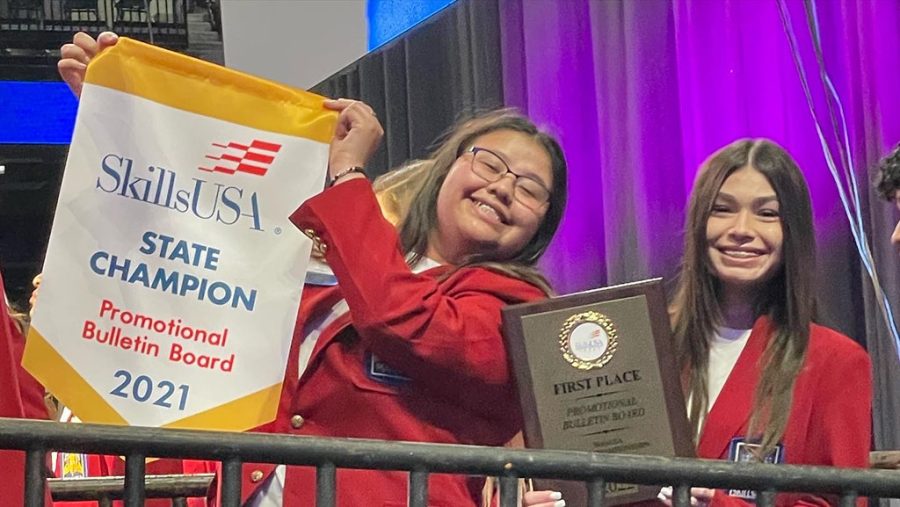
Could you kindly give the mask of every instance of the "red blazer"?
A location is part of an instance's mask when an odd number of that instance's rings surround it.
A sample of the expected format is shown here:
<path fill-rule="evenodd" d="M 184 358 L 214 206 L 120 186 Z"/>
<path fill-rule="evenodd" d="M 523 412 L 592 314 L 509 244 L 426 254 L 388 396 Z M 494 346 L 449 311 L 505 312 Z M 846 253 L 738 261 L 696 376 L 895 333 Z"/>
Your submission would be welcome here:
<path fill-rule="evenodd" d="M 43 402 L 44 391 L 41 385 L 30 376 L 21 366 L 22 353 L 24 349 L 24 339 L 4 306 L 0 311 L 0 417 L 47 419 L 48 415 Z M 24 488 L 24 453 L 17 451 L 0 451 L 0 471 L 3 475 L 3 479 L 0 483 L 0 497 L 5 505 L 19 505 L 23 504 Z M 4 297 L 6 291 L 0 275 L 0 298 Z"/>
<path fill-rule="evenodd" d="M 348 437 L 459 444 L 502 445 L 521 427 L 521 417 L 501 333 L 501 308 L 508 304 L 543 298 L 543 291 L 529 284 L 483 268 L 462 268 L 450 274 L 444 266 L 416 275 L 410 271 L 398 246 L 397 230 L 383 218 L 368 181 L 353 180 L 335 187 L 305 202 L 290 219 L 309 236 L 317 237 L 341 287 L 306 287 L 300 308 L 277 419 L 257 430 L 307 436 Z M 406 506 L 407 473 L 339 469 L 337 476 L 338 506 Z M 429 505 L 449 507 L 476 505 L 484 480 L 448 475 L 432 475 L 429 484 Z M 298 352 L 304 325 L 327 311 L 343 297 L 351 310 L 326 328 L 319 337 L 302 377 L 298 380 Z M 284 506 L 310 506 L 315 504 L 315 469 L 289 466 L 284 495 Z M 255 493 L 274 470 L 274 465 L 246 464 L 243 470 L 243 501 Z"/>
<path fill-rule="evenodd" d="M 871 439 L 872 375 L 870 359 L 861 346 L 836 331 L 813 324 L 806 359 L 795 385 L 788 423 L 782 442 L 785 463 L 867 468 Z M 759 361 L 773 332 L 772 322 L 763 316 L 755 324 L 749 339 L 708 416 L 698 446 L 698 457 L 714 459 L 728 459 L 731 439 L 746 436 L 756 387 L 761 371 Z M 783 494 L 777 497 L 777 505 L 829 505 L 828 501 L 818 496 Z M 748 507 L 752 504 L 718 489 L 712 501 L 712 507 Z"/>

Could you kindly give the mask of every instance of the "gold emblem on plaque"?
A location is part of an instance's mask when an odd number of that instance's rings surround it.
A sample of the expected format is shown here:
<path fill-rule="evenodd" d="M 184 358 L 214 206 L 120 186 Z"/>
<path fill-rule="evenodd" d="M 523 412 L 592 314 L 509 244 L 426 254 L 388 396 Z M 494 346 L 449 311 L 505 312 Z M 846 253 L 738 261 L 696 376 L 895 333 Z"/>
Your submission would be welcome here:
<path fill-rule="evenodd" d="M 583 370 L 588 370 L 602 367 L 611 360 L 617 348 L 617 330 L 614 324 L 607 316 L 595 311 L 589 311 L 570 316 L 564 323 L 559 334 L 559 346 L 565 360 L 575 368 Z"/>

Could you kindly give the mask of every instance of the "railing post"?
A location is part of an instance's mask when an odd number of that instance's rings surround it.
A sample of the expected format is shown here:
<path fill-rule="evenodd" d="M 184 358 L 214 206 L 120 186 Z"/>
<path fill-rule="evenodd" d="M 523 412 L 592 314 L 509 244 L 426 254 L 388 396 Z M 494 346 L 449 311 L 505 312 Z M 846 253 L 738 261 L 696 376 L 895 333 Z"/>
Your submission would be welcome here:
<path fill-rule="evenodd" d="M 858 495 L 856 491 L 851 490 L 842 492 L 840 500 L 840 507 L 855 507 Z"/>
<path fill-rule="evenodd" d="M 757 491 L 756 504 L 757 507 L 773 507 L 776 493 L 773 490 L 767 489 L 765 490 Z"/>
<path fill-rule="evenodd" d="M 500 500 L 500 507 L 518 507 L 519 483 L 519 478 L 516 476 L 508 475 L 504 475 L 499 478 Z"/>
<path fill-rule="evenodd" d="M 409 507 L 427 507 L 428 489 L 428 472 L 423 470 L 415 470 L 410 472 L 409 477 L 409 482 L 408 503 Z"/>
<path fill-rule="evenodd" d="M 102 2 L 104 14 L 104 19 L 107 27 L 112 30 L 115 30 L 115 25 L 118 21 L 115 16 L 114 3 L 115 0 L 105 0 Z"/>
<path fill-rule="evenodd" d="M 332 463 L 325 463 L 317 467 L 316 482 L 316 507 L 334 507 L 336 503 L 336 466 Z"/>
<path fill-rule="evenodd" d="M 241 479 L 242 463 L 239 458 L 228 458 L 222 464 L 221 507 L 239 507 L 241 499 Z"/>
<path fill-rule="evenodd" d="M 589 507 L 602 507 L 604 503 L 605 497 L 606 481 L 601 478 L 587 482 L 588 504 Z"/>
<path fill-rule="evenodd" d="M 124 486 L 124 502 L 126 507 L 143 507 L 145 498 L 145 477 L 146 457 L 142 454 L 134 453 L 136 454 L 129 454 L 126 459 L 126 466 Z"/>
<path fill-rule="evenodd" d="M 46 454 L 46 450 L 38 448 L 39 449 L 31 449 L 26 452 L 25 481 L 25 505 L 28 507 L 43 507 L 44 503 L 44 461 Z"/>
<path fill-rule="evenodd" d="M 680 485 L 675 487 L 673 497 L 675 507 L 691 507 L 691 500 L 690 485 Z"/>

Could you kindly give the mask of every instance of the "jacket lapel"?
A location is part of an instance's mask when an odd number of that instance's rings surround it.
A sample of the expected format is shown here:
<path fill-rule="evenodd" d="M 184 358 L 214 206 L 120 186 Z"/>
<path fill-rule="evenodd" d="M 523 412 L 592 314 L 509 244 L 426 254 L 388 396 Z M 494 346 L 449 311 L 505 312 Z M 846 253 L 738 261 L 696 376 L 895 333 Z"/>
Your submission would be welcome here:
<path fill-rule="evenodd" d="M 297 390 L 299 365 L 299 348 L 303 340 L 303 330 L 307 319 L 310 315 L 314 315 L 326 305 L 333 305 L 335 301 L 341 297 L 337 287 L 327 287 L 311 285 L 306 285 L 303 290 L 300 305 L 291 343 L 283 383 L 280 401 L 278 407 L 278 416 L 272 421 L 256 428 L 255 431 L 270 432 L 285 432 L 290 431 L 285 425 L 291 416 L 291 402 Z"/>
<path fill-rule="evenodd" d="M 339 332 L 351 324 L 351 320 L 349 310 L 340 315 L 323 330 L 316 342 L 316 344 L 310 357 L 308 366 L 306 371 L 310 371 L 310 367 L 317 359 L 322 350 L 341 333 Z"/>
<path fill-rule="evenodd" d="M 319 313 L 325 308 L 332 306 L 342 297 L 338 286 L 329 286 L 313 285 L 307 284 L 304 289 L 299 311 L 300 316 L 308 318 Z M 302 333 L 305 322 L 298 321 L 295 333 Z"/>
<path fill-rule="evenodd" d="M 721 459 L 726 453 L 732 439 L 737 436 L 741 436 L 749 420 L 756 388 L 760 375 L 760 361 L 773 328 L 768 317 L 764 316 L 757 319 L 747 343 L 727 379 L 715 403 L 707 415 L 698 446 L 697 453 L 700 458 Z"/>

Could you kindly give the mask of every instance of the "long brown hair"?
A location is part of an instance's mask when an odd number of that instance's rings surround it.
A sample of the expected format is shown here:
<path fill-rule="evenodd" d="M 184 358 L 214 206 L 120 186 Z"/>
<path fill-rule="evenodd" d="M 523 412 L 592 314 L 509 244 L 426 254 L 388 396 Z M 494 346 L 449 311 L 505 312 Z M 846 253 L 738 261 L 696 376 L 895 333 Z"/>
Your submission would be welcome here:
<path fill-rule="evenodd" d="M 775 190 L 779 202 L 783 239 L 783 263 L 777 274 L 760 293 L 755 304 L 756 316 L 769 315 L 776 330 L 761 359 L 762 375 L 756 387 L 749 431 L 751 438 L 758 438 L 762 446 L 760 456 L 765 456 L 777 445 L 785 430 L 791 406 L 794 383 L 804 361 L 809 339 L 809 329 L 815 310 L 813 279 L 815 268 L 815 243 L 811 204 L 806 182 L 796 163 L 784 149 L 769 140 L 740 140 L 719 150 L 704 163 L 692 191 L 685 227 L 684 254 L 676 291 L 670 310 L 680 365 L 690 373 L 687 389 L 691 400 L 689 417 L 694 427 L 694 435 L 699 435 L 701 422 L 708 410 L 707 380 L 710 343 L 717 326 L 721 325 L 720 284 L 710 266 L 706 233 L 707 222 L 721 185 L 735 171 L 748 165 L 763 174 Z"/>
<path fill-rule="evenodd" d="M 7 312 L 19 332 L 23 336 L 27 335 L 27 331 L 30 324 L 30 317 L 28 313 L 20 310 L 16 307 L 12 305 L 7 305 Z"/>
<path fill-rule="evenodd" d="M 546 151 L 550 158 L 553 182 L 548 208 L 542 222 L 531 241 L 514 258 L 501 260 L 486 258 L 474 255 L 458 267 L 478 265 L 533 283 L 549 294 L 550 286 L 535 265 L 548 246 L 561 221 L 567 198 L 567 166 L 561 147 L 553 137 L 541 131 L 528 119 L 510 109 L 501 109 L 478 115 L 459 124 L 448 133 L 424 163 L 414 171 L 417 189 L 408 203 L 408 209 L 399 226 L 402 249 L 413 256 L 413 263 L 424 255 L 430 234 L 437 226 L 437 198 L 444 180 L 457 159 L 479 137 L 494 131 L 509 130 L 527 134 Z"/>

